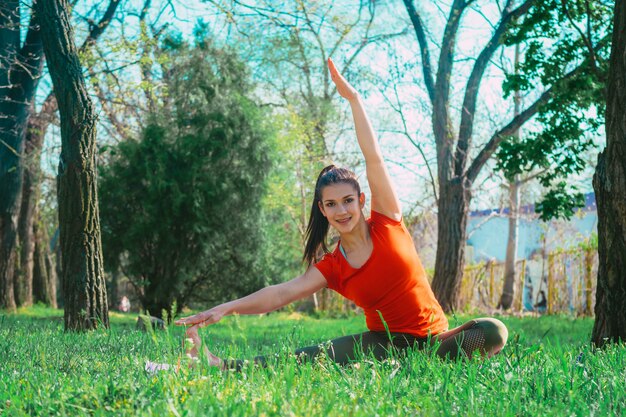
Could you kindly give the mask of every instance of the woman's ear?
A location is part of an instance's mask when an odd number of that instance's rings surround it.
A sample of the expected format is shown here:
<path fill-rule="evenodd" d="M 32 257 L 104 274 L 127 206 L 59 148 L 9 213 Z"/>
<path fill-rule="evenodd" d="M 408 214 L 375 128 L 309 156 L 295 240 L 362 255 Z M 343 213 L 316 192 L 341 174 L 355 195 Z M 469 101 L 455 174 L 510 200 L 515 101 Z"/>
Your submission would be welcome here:
<path fill-rule="evenodd" d="M 320 211 L 324 217 L 328 217 L 327 216 L 325 213 L 323 205 L 321 201 L 318 201 L 317 203 L 318 205 L 318 209 L 319 207 Z"/>
<path fill-rule="evenodd" d="M 363 209 L 365 205 L 366 198 L 364 193 L 362 191 L 359 197 L 359 200 L 360 208 Z"/>

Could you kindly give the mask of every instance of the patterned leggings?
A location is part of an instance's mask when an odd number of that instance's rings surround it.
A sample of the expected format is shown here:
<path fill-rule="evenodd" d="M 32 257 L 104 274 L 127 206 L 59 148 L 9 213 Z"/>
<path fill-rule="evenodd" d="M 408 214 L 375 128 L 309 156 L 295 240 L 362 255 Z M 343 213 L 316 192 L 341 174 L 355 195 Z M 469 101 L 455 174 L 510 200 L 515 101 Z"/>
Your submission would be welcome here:
<path fill-rule="evenodd" d="M 439 357 L 455 360 L 465 357 L 471 358 L 477 350 L 482 355 L 491 356 L 498 353 L 506 343 L 508 336 L 508 330 L 501 321 L 491 318 L 480 318 L 471 320 L 455 329 L 430 338 L 420 338 L 406 333 L 390 333 L 391 337 L 385 332 L 375 332 L 371 331 L 342 337 L 331 340 L 328 344 L 316 345 L 297 349 L 295 353 L 302 360 L 311 360 L 324 353 L 335 362 L 343 365 L 353 361 L 362 354 L 373 355 L 376 359 L 381 360 L 389 356 L 393 350 L 402 351 L 410 347 L 424 348 L 428 344 L 438 345 L 436 353 Z M 224 360 L 227 368 L 240 370 L 244 365 L 246 361 L 238 360 Z M 267 366 L 267 359 L 263 356 L 256 356 L 253 361 L 262 366 Z"/>

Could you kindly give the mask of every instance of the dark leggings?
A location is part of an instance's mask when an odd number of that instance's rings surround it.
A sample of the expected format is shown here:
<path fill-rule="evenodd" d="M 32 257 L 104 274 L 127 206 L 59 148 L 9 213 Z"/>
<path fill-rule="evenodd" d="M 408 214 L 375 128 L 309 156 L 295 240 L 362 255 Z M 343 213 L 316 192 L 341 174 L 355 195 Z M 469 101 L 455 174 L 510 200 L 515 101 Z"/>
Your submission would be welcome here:
<path fill-rule="evenodd" d="M 300 360 L 311 361 L 316 357 L 324 354 L 337 363 L 343 365 L 353 361 L 357 358 L 370 355 L 379 360 L 389 357 L 393 351 L 401 352 L 410 347 L 423 348 L 430 344 L 437 347 L 436 354 L 440 357 L 455 360 L 465 357 L 471 358 L 477 350 L 482 355 L 490 356 L 499 352 L 506 342 L 508 336 L 508 332 L 504 324 L 498 320 L 490 318 L 478 318 L 470 321 L 455 329 L 430 338 L 421 338 L 406 333 L 366 332 L 337 338 L 326 343 L 297 349 L 295 353 Z M 224 360 L 227 368 L 240 370 L 244 365 L 246 361 L 238 360 Z M 256 356 L 253 362 L 262 366 L 267 366 L 267 359 L 263 356 Z"/>

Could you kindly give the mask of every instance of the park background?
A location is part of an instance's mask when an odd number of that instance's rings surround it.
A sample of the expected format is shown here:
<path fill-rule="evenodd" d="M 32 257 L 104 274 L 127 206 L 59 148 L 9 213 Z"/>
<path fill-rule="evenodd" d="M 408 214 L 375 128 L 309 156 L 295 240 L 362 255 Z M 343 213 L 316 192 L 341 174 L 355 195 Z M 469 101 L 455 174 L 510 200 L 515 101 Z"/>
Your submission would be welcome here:
<path fill-rule="evenodd" d="M 581 414 L 615 412 L 625 399 L 611 390 L 620 378 L 624 353 L 616 347 L 604 358 L 589 356 L 598 272 L 598 213 L 591 180 L 607 134 L 604 129 L 614 2 L 502 1 L 232 1 L 176 2 L 112 0 L 108 2 L 4 2 L 1 15 L 2 96 L 0 304 L 5 353 L 3 412 L 34 413 L 52 404 L 53 413 L 72 413 L 63 407 L 69 401 L 85 414 L 95 410 L 177 414 L 186 400 L 175 377 L 158 380 L 155 390 L 127 396 L 148 376 L 133 376 L 129 385 L 117 392 L 107 377 L 90 390 L 71 374 L 105 357 L 62 358 L 72 344 L 91 352 L 101 338 L 125 338 L 139 312 L 163 319 L 164 333 L 144 332 L 127 338 L 138 347 L 122 367 L 135 369 L 144 359 L 180 360 L 176 330 L 168 326 L 169 319 L 189 309 L 202 309 L 300 275 L 303 242 L 315 177 L 328 162 L 353 168 L 368 194 L 367 183 L 348 108 L 334 90 L 325 65 L 330 57 L 361 93 L 404 207 L 404 219 L 428 272 L 436 295 L 454 324 L 469 314 L 505 314 L 513 333 L 508 354 L 487 367 L 497 374 L 506 363 L 505 383 L 545 346 L 547 362 L 564 358 L 559 372 L 570 373 L 570 402 Z M 286 350 L 336 335 L 312 332 L 310 319 L 342 334 L 364 328 L 356 307 L 325 289 L 311 298 L 259 322 L 242 318 L 208 334 L 228 356 L 253 355 L 286 332 L 291 334 L 279 349 Z M 564 410 L 537 398 L 557 398 L 568 383 L 543 372 L 545 385 L 530 383 L 528 408 L 515 401 L 505 414 Z M 482 365 L 439 367 L 418 356 L 412 363 L 432 367 L 431 380 L 450 381 L 450 371 L 468 384 L 485 377 Z M 433 387 L 426 387 L 407 402 L 384 403 L 382 415 L 403 411 L 446 414 L 448 399 L 417 407 Z M 283 399 L 268 408 L 216 408 L 210 413 L 304 413 L 309 402 L 285 411 Z M 478 395 L 473 411 L 497 412 L 486 391 L 468 391 L 457 398 L 461 404 Z M 354 396 L 347 392 L 338 409 L 365 415 L 378 408 L 371 402 L 349 404 Z M 52 28 L 59 10 L 70 12 L 73 33 L 63 39 Z M 30 399 L 35 386 L 62 376 L 69 382 Z M 218 389 L 240 402 L 227 377 L 211 375 Z M 186 383 L 205 385 L 207 375 L 198 370 L 185 372 Z M 66 330 L 98 329 L 92 335 L 66 334 L 62 342 L 53 340 L 63 326 Z M 52 401 L 65 388 L 81 392 L 77 400 Z M 335 374 L 357 384 L 364 367 Z M 323 377 L 315 370 L 293 371 L 301 381 Z M 177 395 L 154 399 L 162 384 L 171 384 Z M 28 364 L 28 346 L 40 346 L 35 368 Z M 390 381 L 407 369 L 391 364 L 384 379 Z M 595 380 L 589 375 L 597 364 L 610 370 Z M 76 165 L 85 176 L 75 183 L 67 175 Z M 120 363 L 96 365 L 99 373 L 111 373 Z M 195 413 L 214 400 L 199 396 Z M 580 400 L 586 395 L 598 400 L 594 408 Z M 262 381 L 271 371 L 250 374 Z M 112 312 L 128 309 L 127 298 L 134 314 Z M 401 384 L 414 382 L 409 371 Z M 41 329 L 31 336 L 23 328 Z M 25 342 L 12 343 L 12 333 Z M 155 399 L 155 410 L 144 405 Z M 398 389 L 393 381 L 385 389 Z"/>

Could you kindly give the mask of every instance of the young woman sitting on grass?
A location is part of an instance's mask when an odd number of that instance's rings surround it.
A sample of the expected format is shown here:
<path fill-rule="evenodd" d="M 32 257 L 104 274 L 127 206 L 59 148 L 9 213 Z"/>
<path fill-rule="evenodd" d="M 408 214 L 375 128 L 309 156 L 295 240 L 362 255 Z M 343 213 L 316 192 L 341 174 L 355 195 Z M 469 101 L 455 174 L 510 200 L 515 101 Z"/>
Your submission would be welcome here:
<path fill-rule="evenodd" d="M 409 347 L 420 348 L 437 341 L 437 356 L 455 359 L 465 356 L 469 358 L 477 351 L 483 356 L 489 357 L 499 352 L 506 343 L 508 332 L 502 321 L 490 318 L 476 319 L 448 331 L 448 322 L 431 289 L 411 237 L 402 220 L 402 211 L 373 130 L 359 95 L 337 70 L 333 62 L 329 58 L 328 66 L 338 93 L 350 103 L 355 125 L 357 140 L 366 162 L 366 173 L 371 192 L 371 217 L 366 220 L 363 214 L 365 199 L 355 175 L 351 171 L 331 165 L 323 169 L 318 178 L 308 226 L 304 260 L 310 265 L 304 274 L 288 282 L 267 287 L 245 297 L 219 305 L 201 313 L 178 320 L 176 324 L 188 326 L 187 335 L 195 343 L 189 354 L 197 358 L 200 342 L 197 329 L 218 322 L 222 317 L 232 314 L 260 314 L 273 311 L 292 302 L 309 296 L 324 287 L 332 289 L 349 299 L 364 310 L 369 331 L 332 340 L 329 347 L 311 346 L 296 350 L 295 354 L 309 360 L 323 353 L 337 363 L 345 364 L 355 359 L 356 353 L 373 354 L 378 360 L 387 357 L 392 349 L 403 350 Z M 222 360 L 203 347 L 209 364 L 225 369 L 241 367 L 243 362 Z M 339 233 L 340 239 L 334 251 L 329 254 L 325 242 L 330 225 Z M 255 357 L 254 362 L 266 366 L 265 357 Z M 319 261 L 316 256 L 323 251 L 324 255 Z"/>

